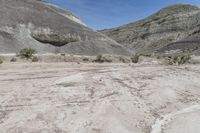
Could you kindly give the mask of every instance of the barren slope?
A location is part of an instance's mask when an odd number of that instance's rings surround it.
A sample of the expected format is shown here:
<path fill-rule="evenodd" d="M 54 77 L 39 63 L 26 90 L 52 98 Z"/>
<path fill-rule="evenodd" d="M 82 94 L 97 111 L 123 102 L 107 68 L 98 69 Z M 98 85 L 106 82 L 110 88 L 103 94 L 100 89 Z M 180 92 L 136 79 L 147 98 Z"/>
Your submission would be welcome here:
<path fill-rule="evenodd" d="M 94 55 L 106 53 L 109 54 L 118 54 L 125 55 L 130 54 L 122 46 L 111 39 L 100 33 L 93 31 L 85 26 L 82 21 L 71 13 L 58 8 L 58 7 L 52 5 L 41 1 L 42 0 L 0 0 L 0 17 L 1 15 L 0 24 L 0 53 L 13 53 L 17 52 L 21 49 L 26 47 L 30 47 L 36 49 L 40 53 L 51 53 L 66 52 L 70 54 L 89 55 Z"/>
<path fill-rule="evenodd" d="M 118 42 L 122 44 L 133 51 L 137 52 L 148 53 L 157 52 L 162 53 L 172 51 L 191 52 L 196 54 L 200 54 L 200 8 L 190 5 L 178 4 L 180 5 L 173 5 L 162 9 L 158 12 L 142 20 L 116 28 L 100 31 Z"/>

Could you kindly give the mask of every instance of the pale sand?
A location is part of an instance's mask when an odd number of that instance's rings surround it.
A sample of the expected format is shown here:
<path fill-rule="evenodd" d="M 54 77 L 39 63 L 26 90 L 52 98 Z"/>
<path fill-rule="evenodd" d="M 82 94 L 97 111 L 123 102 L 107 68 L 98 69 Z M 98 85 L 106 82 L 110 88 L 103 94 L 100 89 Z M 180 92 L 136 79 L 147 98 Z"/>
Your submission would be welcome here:
<path fill-rule="evenodd" d="M 200 94 L 200 65 L 174 66 L 149 65 L 117 64 L 94 64 L 60 63 L 35 63 L 29 64 L 16 63 L 12 64 L 4 64 L 0 65 L 0 133 L 161 133 L 200 133 L 199 128 L 196 128 L 200 120 L 199 114 Z"/>

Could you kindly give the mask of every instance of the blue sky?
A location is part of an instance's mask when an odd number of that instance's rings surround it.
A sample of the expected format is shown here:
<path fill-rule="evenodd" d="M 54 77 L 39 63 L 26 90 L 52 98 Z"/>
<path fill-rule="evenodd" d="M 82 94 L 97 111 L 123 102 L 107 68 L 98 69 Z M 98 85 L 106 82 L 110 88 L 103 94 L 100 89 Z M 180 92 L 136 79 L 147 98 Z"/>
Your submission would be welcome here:
<path fill-rule="evenodd" d="M 64 9 L 72 12 L 76 15 L 81 18 L 82 21 L 86 23 L 89 27 L 94 29 L 95 30 L 110 28 L 115 27 L 132 22 L 136 21 L 152 14 L 164 7 L 172 4 L 183 3 L 191 4 L 193 5 L 200 6 L 200 0 L 46 0 L 49 2 L 57 5 Z"/>

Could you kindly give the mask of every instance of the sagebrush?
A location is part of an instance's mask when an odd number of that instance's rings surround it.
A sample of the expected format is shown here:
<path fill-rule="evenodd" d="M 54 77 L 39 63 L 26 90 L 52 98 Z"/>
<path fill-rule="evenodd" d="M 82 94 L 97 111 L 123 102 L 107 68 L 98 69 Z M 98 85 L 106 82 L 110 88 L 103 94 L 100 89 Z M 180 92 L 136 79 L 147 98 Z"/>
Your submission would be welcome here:
<path fill-rule="evenodd" d="M 133 55 L 131 57 L 131 61 L 134 63 L 138 63 L 140 55 L 138 54 Z"/>
<path fill-rule="evenodd" d="M 3 61 L 0 57 L 0 64 L 4 63 L 3 62 Z"/>
<path fill-rule="evenodd" d="M 168 58 L 168 64 L 171 65 L 178 64 L 176 65 L 181 65 L 187 63 L 190 59 L 191 61 L 192 56 L 191 58 L 191 54 L 182 54 L 184 55 L 170 56 Z"/>
<path fill-rule="evenodd" d="M 106 57 L 102 55 L 97 55 L 96 60 L 95 58 L 94 62 L 102 63 L 107 62 L 112 62 L 112 60 L 107 58 L 108 57 Z"/>
<path fill-rule="evenodd" d="M 23 48 L 25 49 L 21 49 L 17 55 L 22 58 L 30 59 L 32 56 L 33 58 L 33 56 L 36 52 L 36 50 L 29 48 Z"/>

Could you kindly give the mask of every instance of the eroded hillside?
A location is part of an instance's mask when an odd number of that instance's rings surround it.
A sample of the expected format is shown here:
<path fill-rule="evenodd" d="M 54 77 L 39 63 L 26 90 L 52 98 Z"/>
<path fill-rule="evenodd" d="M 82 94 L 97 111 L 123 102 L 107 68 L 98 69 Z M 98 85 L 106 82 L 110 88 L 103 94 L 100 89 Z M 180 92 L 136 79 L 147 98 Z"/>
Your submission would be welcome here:
<path fill-rule="evenodd" d="M 125 48 L 113 40 L 100 33 L 94 31 L 84 25 L 82 21 L 71 13 L 63 10 L 46 2 L 42 2 L 41 0 L 0 0 L 0 13 L 1 17 L 0 22 L 0 53 L 17 53 L 20 49 L 29 47 L 35 49 L 39 53 L 64 53 L 82 55 L 86 55 L 111 54 L 115 54 L 128 55 L 129 53 Z"/>
<path fill-rule="evenodd" d="M 158 12 L 142 20 L 116 28 L 100 31 L 107 35 L 121 44 L 135 52 L 148 53 L 157 52 L 161 53 L 170 52 L 189 52 L 200 55 L 200 9 L 197 7 L 189 5 L 180 4 L 178 5 L 173 5 L 162 9 Z"/>

